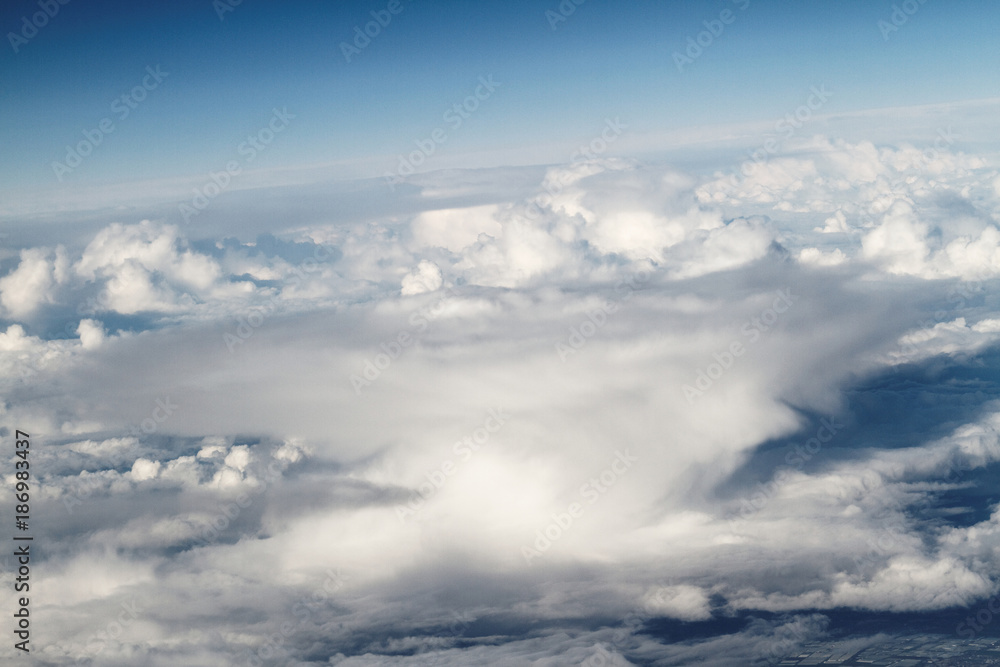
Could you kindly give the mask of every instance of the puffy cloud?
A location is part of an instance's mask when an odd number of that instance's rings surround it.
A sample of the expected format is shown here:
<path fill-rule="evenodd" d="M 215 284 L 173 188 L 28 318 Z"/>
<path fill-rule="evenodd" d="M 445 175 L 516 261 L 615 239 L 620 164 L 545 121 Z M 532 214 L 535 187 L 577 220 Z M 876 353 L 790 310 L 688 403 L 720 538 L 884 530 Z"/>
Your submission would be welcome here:
<path fill-rule="evenodd" d="M 993 225 L 978 225 L 981 229 L 977 237 L 963 236 L 952 237 L 943 248 L 932 250 L 932 243 L 940 247 L 941 230 L 932 230 L 929 224 L 919 219 L 912 204 L 901 200 L 895 202 L 886 213 L 880 224 L 861 238 L 865 257 L 880 263 L 891 273 L 913 275 L 928 279 L 958 277 L 967 280 L 979 280 L 1000 274 L 1000 231 Z"/>
<path fill-rule="evenodd" d="M 426 260 L 422 260 L 414 271 L 403 278 L 401 294 L 406 295 L 410 295 L 439 290 L 443 283 L 442 274 L 440 268 L 432 262 Z"/>
<path fill-rule="evenodd" d="M 160 463 L 141 458 L 135 461 L 132 467 L 131 474 L 132 479 L 138 482 L 157 478 L 160 470 Z"/>
<path fill-rule="evenodd" d="M 103 342 L 105 338 L 105 332 L 100 322 L 90 319 L 83 319 L 78 326 L 77 330 L 83 349 L 93 349 L 99 347 Z"/>
<path fill-rule="evenodd" d="M 12 272 L 0 279 L 0 303 L 11 317 L 21 319 L 31 316 L 41 305 L 55 302 L 56 298 L 55 289 L 66 282 L 68 277 L 68 257 L 64 247 L 60 246 L 54 252 L 41 248 L 29 248 L 21 251 L 19 265 Z"/>
<path fill-rule="evenodd" d="M 15 324 L 8 327 L 6 331 L 0 334 L 0 351 L 7 352 L 15 352 L 29 350 L 35 345 L 42 342 L 36 337 L 31 337 L 27 335 L 22 325 Z"/>
<path fill-rule="evenodd" d="M 483 234 L 478 241 L 466 249 L 463 258 L 455 267 L 464 272 L 470 281 L 480 285 L 511 288 L 526 285 L 541 277 L 565 266 L 574 254 L 572 250 L 544 229 L 526 219 L 516 215 L 508 215 L 502 222 L 502 230 L 496 238 Z"/>
<path fill-rule="evenodd" d="M 723 226 L 718 212 L 700 208 L 691 195 L 694 181 L 688 176 L 669 169 L 664 173 L 610 161 L 602 171 L 595 171 L 596 164 L 586 178 L 567 178 L 568 186 L 562 196 L 578 203 L 571 206 L 557 200 L 553 208 L 583 219 L 585 223 L 578 235 L 600 252 L 620 254 L 633 260 L 663 261 L 663 250 L 679 243 L 699 231 L 710 230 Z M 547 180 L 558 180 L 559 170 L 550 170 Z"/>
<path fill-rule="evenodd" d="M 867 258 L 876 260 L 884 264 L 890 273 L 919 274 L 924 272 L 930 252 L 927 243 L 929 228 L 927 224 L 918 220 L 914 208 L 907 202 L 897 201 L 886 214 L 881 224 L 865 236 L 862 241 L 864 254 Z"/>
<path fill-rule="evenodd" d="M 208 293 L 221 276 L 220 268 L 212 258 L 186 248 L 176 227 L 158 224 L 145 220 L 136 225 L 113 224 L 101 231 L 84 250 L 81 257 L 74 267 L 77 275 L 89 281 L 105 279 L 108 309 L 127 314 L 148 311 L 175 311 L 194 302 L 194 298 Z"/>
<path fill-rule="evenodd" d="M 245 470 L 252 460 L 250 451 L 247 446 L 233 447 L 224 459 L 224 464 L 241 472 Z"/>
<path fill-rule="evenodd" d="M 724 226 L 707 232 L 697 242 L 690 244 L 691 250 L 683 254 L 687 256 L 673 273 L 674 277 L 683 278 L 695 277 L 718 271 L 733 269 L 765 256 L 775 238 L 765 222 L 757 219 L 737 219 Z"/>
<path fill-rule="evenodd" d="M 890 363 L 911 363 L 942 354 L 973 354 L 1000 341 L 1000 319 L 984 319 L 970 326 L 963 317 L 952 321 L 934 323 L 927 327 L 907 334 L 899 338 L 897 347 L 889 353 Z"/>
<path fill-rule="evenodd" d="M 496 237 L 501 233 L 501 226 L 496 218 L 499 208 L 496 204 L 463 208 L 426 211 L 416 216 L 411 225 L 414 241 L 421 246 L 437 246 L 457 252 L 475 243 L 481 234 Z"/>
<path fill-rule="evenodd" d="M 696 586 L 686 585 L 678 585 L 659 588 L 648 597 L 646 607 L 650 612 L 672 618 L 688 621 L 702 621 L 710 619 L 712 615 L 710 607 L 709 596 L 704 590 Z"/>
<path fill-rule="evenodd" d="M 943 249 L 942 261 L 945 265 L 943 272 L 949 276 L 956 276 L 966 280 L 978 280 L 1000 274 L 1000 231 L 994 226 L 988 226 L 983 229 L 978 238 L 960 237 L 953 240 Z"/>
<path fill-rule="evenodd" d="M 846 233 L 850 231 L 846 221 L 846 217 L 842 210 L 837 210 L 834 215 L 826 219 L 822 228 L 817 227 L 813 230 L 826 234 L 833 233 Z"/>
<path fill-rule="evenodd" d="M 994 400 L 998 319 L 992 287 L 953 300 L 955 278 L 990 280 L 996 271 L 996 192 L 972 157 L 812 137 L 737 177 L 690 175 L 664 165 L 614 159 L 504 173 L 509 182 L 469 176 L 460 198 L 424 174 L 425 187 L 384 218 L 316 222 L 244 243 L 231 237 L 190 240 L 176 228 L 153 222 L 107 225 L 67 250 L 26 249 L 0 285 L 0 304 L 30 319 L 0 331 L 0 361 L 9 372 L 0 414 L 46 442 L 37 453 L 49 564 L 41 573 L 40 600 L 61 632 L 51 655 L 77 657 L 100 626 L 133 599 L 148 609 L 101 658 L 159 664 L 211 664 L 244 659 L 277 635 L 292 662 L 435 664 L 579 662 L 742 665 L 786 654 L 825 633 L 827 609 L 932 612 L 994 593 L 1000 532 L 996 509 L 982 510 L 1000 454 Z M 97 314 L 73 312 L 65 336 L 44 328 L 43 316 L 97 295 Z M 222 337 L 262 303 L 242 345 L 229 350 Z M 315 251 L 336 245 L 344 256 L 311 264 Z M 191 631 L 190 601 L 202 603 L 203 626 Z M 740 627 L 721 634 L 720 619 Z M 19 302 L 12 285 L 30 288 Z"/>
<path fill-rule="evenodd" d="M 21 324 L 11 324 L 4 332 L 0 333 L 0 364 L 3 370 L 2 377 L 9 382 L 16 378 L 25 379 L 35 375 L 44 370 L 56 367 L 69 352 L 67 343 L 55 341 L 46 341 L 37 336 L 29 336 Z"/>
<path fill-rule="evenodd" d="M 820 266 L 835 266 L 843 263 L 847 261 L 847 257 L 838 247 L 826 253 L 818 248 L 810 247 L 799 250 L 798 259 L 802 263 Z"/>

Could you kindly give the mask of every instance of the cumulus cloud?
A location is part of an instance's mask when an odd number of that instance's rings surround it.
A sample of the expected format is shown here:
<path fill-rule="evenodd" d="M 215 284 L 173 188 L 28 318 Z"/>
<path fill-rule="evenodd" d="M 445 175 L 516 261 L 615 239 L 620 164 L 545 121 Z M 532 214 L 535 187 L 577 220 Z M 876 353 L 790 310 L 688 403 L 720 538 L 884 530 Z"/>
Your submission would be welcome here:
<path fill-rule="evenodd" d="M 83 349 L 91 349 L 99 347 L 104 340 L 105 336 L 105 332 L 100 322 L 90 319 L 83 319 L 78 326 L 77 330 Z"/>
<path fill-rule="evenodd" d="M 60 246 L 54 252 L 43 248 L 30 248 L 22 250 L 20 254 L 20 262 L 15 270 L 0 279 L 0 302 L 9 316 L 20 319 L 30 316 L 43 304 L 56 302 L 56 288 L 67 281 L 69 268 L 68 256 L 64 247 Z"/>
<path fill-rule="evenodd" d="M 78 276 L 89 281 L 104 280 L 109 309 L 128 314 L 146 311 L 174 311 L 210 290 L 220 278 L 220 269 L 213 259 L 185 247 L 176 227 L 143 221 L 136 225 L 113 224 L 99 233 L 84 250 L 74 268 Z"/>
<path fill-rule="evenodd" d="M 406 295 L 410 295 L 439 290 L 443 283 L 441 271 L 439 267 L 432 262 L 422 260 L 414 271 L 408 274 L 403 278 L 401 294 Z"/>
<path fill-rule="evenodd" d="M 704 621 L 712 617 L 708 594 L 701 588 L 689 585 L 676 585 L 657 589 L 647 600 L 646 610 L 665 616 L 687 621 Z"/>
<path fill-rule="evenodd" d="M 841 249 L 836 248 L 829 252 L 824 252 L 818 248 L 812 247 L 808 247 L 799 251 L 798 260 L 801 262 L 818 266 L 835 266 L 843 263 L 847 261 L 847 257 Z"/>
<path fill-rule="evenodd" d="M 971 494 L 996 495 L 989 475 L 1000 460 L 996 411 L 998 215 L 995 175 L 978 157 L 810 136 L 759 165 L 718 165 L 708 176 L 639 160 L 598 159 L 528 170 L 504 172 L 514 185 L 483 186 L 470 174 L 460 202 L 431 174 L 422 176 L 407 209 L 379 219 L 317 222 L 250 239 L 210 237 L 151 220 L 106 224 L 76 246 L 22 248 L 0 282 L 5 423 L 45 442 L 37 455 L 48 558 L 38 594 L 61 631 L 51 648 L 54 661 L 81 658 L 150 664 L 216 664 L 284 650 L 290 663 L 439 664 L 580 662 L 743 665 L 784 655 L 825 634 L 832 610 L 929 613 L 972 603 L 996 592 L 999 515 Z M 138 610 L 118 641 L 95 651 L 90 638 L 132 601 Z M 199 600 L 202 625 L 191 631 L 191 600 Z"/>
<path fill-rule="evenodd" d="M 416 216 L 412 223 L 412 232 L 415 243 L 424 246 L 438 246 L 456 252 L 460 251 L 476 242 L 482 234 L 495 237 L 501 233 L 501 226 L 496 217 L 498 205 L 485 205 L 465 208 L 425 211 Z"/>
<path fill-rule="evenodd" d="M 132 467 L 131 474 L 132 479 L 136 481 L 142 481 L 156 478 L 159 473 L 160 467 L 159 462 L 151 461 L 141 458 L 136 460 Z"/>

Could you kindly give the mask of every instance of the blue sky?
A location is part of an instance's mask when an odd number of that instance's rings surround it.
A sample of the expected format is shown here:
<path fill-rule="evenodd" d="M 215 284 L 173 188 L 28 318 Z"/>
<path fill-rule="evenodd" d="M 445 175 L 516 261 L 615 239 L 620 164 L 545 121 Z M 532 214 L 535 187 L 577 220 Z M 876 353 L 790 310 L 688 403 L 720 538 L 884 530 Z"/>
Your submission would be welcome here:
<path fill-rule="evenodd" d="M 526 1 L 505 3 L 402 1 L 402 11 L 348 64 L 338 46 L 387 2 L 295 2 L 271 4 L 247 0 L 220 18 L 209 0 L 169 2 L 69 2 L 15 54 L 8 37 L 0 58 L 2 179 L 7 186 L 59 187 L 51 165 L 105 117 L 114 120 L 114 130 L 81 167 L 65 177 L 66 184 L 130 181 L 206 173 L 232 159 L 239 143 L 266 124 L 273 108 L 287 108 L 297 118 L 257 164 L 262 167 L 287 167 L 382 157 L 386 163 L 443 124 L 442 113 L 474 91 L 479 77 L 492 74 L 501 87 L 449 139 L 442 154 L 588 140 L 606 117 L 621 117 L 635 133 L 655 133 L 678 128 L 780 117 L 803 102 L 810 85 L 825 84 L 836 93 L 826 112 L 965 100 L 989 96 L 1000 81 L 1000 50 L 993 31 L 1000 8 L 987 1 L 926 2 L 886 41 L 877 23 L 892 16 L 893 2 L 751 2 L 585 2 L 553 30 L 545 11 L 559 11 L 557 1 Z M 728 8 L 734 18 L 695 61 L 679 72 L 671 56 Z M 141 83 L 145 68 L 158 65 L 169 74 L 127 118 L 117 119 L 112 101 Z M 40 10 L 35 2 L 7 3 L 0 16 L 4 33 L 20 31 L 21 19 Z"/>

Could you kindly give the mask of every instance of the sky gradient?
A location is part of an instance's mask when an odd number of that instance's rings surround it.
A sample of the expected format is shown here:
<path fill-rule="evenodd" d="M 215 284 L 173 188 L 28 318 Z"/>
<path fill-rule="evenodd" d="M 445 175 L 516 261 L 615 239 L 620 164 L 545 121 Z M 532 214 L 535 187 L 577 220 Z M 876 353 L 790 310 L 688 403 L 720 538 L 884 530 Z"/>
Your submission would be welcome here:
<path fill-rule="evenodd" d="M 545 12 L 559 12 L 558 2 L 404 2 L 368 46 L 347 62 L 340 45 L 354 40 L 354 28 L 373 20 L 370 12 L 386 11 L 385 3 L 243 3 L 221 13 L 209 2 L 66 3 L 26 44 L 8 45 L 1 56 L 3 181 L 8 186 L 60 187 L 52 166 L 104 118 L 112 118 L 115 131 L 64 181 L 76 185 L 200 175 L 226 164 L 246 136 L 261 129 L 275 107 L 295 113 L 295 124 L 256 163 L 262 169 L 369 160 L 386 167 L 443 124 L 442 113 L 474 92 L 479 76 L 493 75 L 502 85 L 441 148 L 439 155 L 513 149 L 516 154 L 537 145 L 568 144 L 588 139 L 607 117 L 621 117 L 635 134 L 646 135 L 695 126 L 738 123 L 780 117 L 806 100 L 809 86 L 824 84 L 836 92 L 825 113 L 978 99 L 998 90 L 1000 53 L 993 31 L 1000 9 L 987 1 L 926 2 L 885 40 L 878 21 L 892 21 L 892 4 L 752 1 L 706 3 L 638 2 L 626 7 L 597 2 L 582 3 L 563 21 L 551 23 Z M 125 119 L 111 108 L 114 100 L 141 84 L 147 65 L 170 73 Z M 732 19 L 695 60 L 679 71 L 673 58 L 727 9 Z M 6 32 L 23 32 L 22 19 L 40 10 L 35 2 L 6 3 L 0 20 Z"/>

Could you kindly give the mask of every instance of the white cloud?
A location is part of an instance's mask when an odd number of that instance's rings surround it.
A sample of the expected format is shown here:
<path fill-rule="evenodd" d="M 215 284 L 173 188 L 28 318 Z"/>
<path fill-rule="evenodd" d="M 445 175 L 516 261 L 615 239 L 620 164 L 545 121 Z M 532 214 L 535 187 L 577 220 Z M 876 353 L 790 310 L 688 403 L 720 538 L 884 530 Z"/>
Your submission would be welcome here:
<path fill-rule="evenodd" d="M 100 322 L 90 319 L 83 319 L 78 326 L 77 330 L 83 349 L 94 349 L 101 346 L 105 338 L 105 332 Z"/>
<path fill-rule="evenodd" d="M 936 355 L 947 354 L 973 354 L 1000 341 L 1000 319 L 988 319 L 969 325 L 963 317 L 951 321 L 935 323 L 928 327 L 912 332 L 900 337 L 896 348 L 889 352 L 889 363 L 913 363 Z"/>
<path fill-rule="evenodd" d="M 47 439 L 38 454 L 52 529 L 44 602 L 63 632 L 52 650 L 69 655 L 92 633 L 84 619 L 133 593 L 158 602 L 119 650 L 174 664 L 211 664 L 280 631 L 280 619 L 296 619 L 284 642 L 292 660 L 331 659 L 342 664 L 533 661 L 543 664 L 587 659 L 603 641 L 611 662 L 742 664 L 823 634 L 823 617 L 808 615 L 767 623 L 748 620 L 756 611 L 854 609 L 926 612 L 991 594 L 999 566 L 1000 514 L 948 523 L 964 507 L 939 507 L 942 494 L 960 494 L 1000 459 L 990 375 L 1000 327 L 992 286 L 956 304 L 946 292 L 956 280 L 991 280 L 997 265 L 996 193 L 977 159 L 948 153 L 931 160 L 914 148 L 804 138 L 732 184 L 723 165 L 709 179 L 638 161 L 598 160 L 548 168 L 535 186 L 512 168 L 502 186 L 469 177 L 460 208 L 435 189 L 435 174 L 403 212 L 379 219 L 315 222 L 251 244 L 224 237 L 193 241 L 176 228 L 151 221 L 104 226 L 74 250 L 23 249 L 17 266 L 0 281 L 0 302 L 9 316 L 28 318 L 0 333 L 5 418 Z M 735 634 L 669 645 L 631 628 L 615 640 L 609 622 L 636 609 L 646 617 L 698 623 L 729 615 L 747 621 Z M 783 447 L 809 442 L 815 416 L 834 414 L 851 424 L 797 465 L 788 464 Z M 351 581 L 300 621 L 289 613 L 335 567 Z M 221 338 L 261 302 L 276 304 L 233 352 Z M 307 237 L 339 247 L 343 259 L 306 269 Z M 528 564 L 520 549 L 548 529 L 550 545 Z M 447 634 L 452 612 L 470 615 L 476 632 Z M 206 627 L 190 630 L 190 600 L 203 602 Z M 69 322 L 69 338 L 44 327 L 50 310 Z M 486 437 L 488 410 L 510 416 Z M 96 293 L 104 305 L 87 314 L 74 309 Z M 503 634 L 518 624 L 537 629 L 531 638 Z M 350 377 L 366 372 L 371 382 L 357 393 Z M 779 314 L 774 300 L 788 291 L 795 299 Z M 623 470 L 619 451 L 637 459 Z"/>
<path fill-rule="evenodd" d="M 135 461 L 131 470 L 131 476 L 133 480 L 139 482 L 156 478 L 159 473 L 161 465 L 159 462 L 140 458 Z"/>
<path fill-rule="evenodd" d="M 16 269 L 0 279 L 0 303 L 9 315 L 15 318 L 22 319 L 31 316 L 40 305 L 54 303 L 56 299 L 55 290 L 57 286 L 66 282 L 68 262 L 65 248 L 59 246 L 54 252 L 41 248 L 23 249 L 20 254 L 20 263 Z"/>
<path fill-rule="evenodd" d="M 241 472 L 245 471 L 252 459 L 250 450 L 246 445 L 233 447 L 224 459 L 224 464 Z"/>
<path fill-rule="evenodd" d="M 442 273 L 439 267 L 434 263 L 426 260 L 422 260 L 415 270 L 405 276 L 402 281 L 402 288 L 401 293 L 404 295 L 410 295 L 439 290 L 443 283 Z"/>
<path fill-rule="evenodd" d="M 712 618 L 708 594 L 701 588 L 689 585 L 677 585 L 658 588 L 648 595 L 646 601 L 646 608 L 656 614 L 687 621 L 703 621 Z"/>
<path fill-rule="evenodd" d="M 846 233 L 850 231 L 846 221 L 846 217 L 842 210 L 837 210 L 834 215 L 826 219 L 822 228 L 817 227 L 813 230 L 824 234 L 835 233 Z"/>
<path fill-rule="evenodd" d="M 733 269 L 763 257 L 774 240 L 773 235 L 765 223 L 756 219 L 736 219 L 725 226 L 706 232 L 693 247 L 689 255 L 673 273 L 674 277 L 683 278 L 695 277 L 718 271 Z"/>
<path fill-rule="evenodd" d="M 915 210 L 909 203 L 897 201 L 886 214 L 881 224 L 863 238 L 862 244 L 865 257 L 884 263 L 889 273 L 921 275 L 925 270 L 930 252 L 927 243 L 929 228 L 927 224 L 918 220 Z"/>
<path fill-rule="evenodd" d="M 843 263 L 847 261 L 847 257 L 838 247 L 826 253 L 818 248 L 812 247 L 801 249 L 798 255 L 798 260 L 805 264 L 820 266 L 835 266 Z"/>
<path fill-rule="evenodd" d="M 454 252 L 458 252 L 477 241 L 481 234 L 497 237 L 501 231 L 501 226 L 496 218 L 499 208 L 496 204 L 463 208 L 426 211 L 416 216 L 412 223 L 412 231 L 415 242 L 421 246 L 438 246 Z"/>
<path fill-rule="evenodd" d="M 226 287 L 217 284 L 221 276 L 220 266 L 211 257 L 195 252 L 189 248 L 176 227 L 145 220 L 135 225 L 113 224 L 98 233 L 86 248 L 74 268 L 77 275 L 88 281 L 105 280 L 108 309 L 127 314 L 149 311 L 176 312 L 212 294 L 214 288 L 224 292 Z"/>

